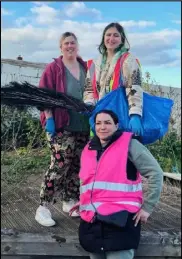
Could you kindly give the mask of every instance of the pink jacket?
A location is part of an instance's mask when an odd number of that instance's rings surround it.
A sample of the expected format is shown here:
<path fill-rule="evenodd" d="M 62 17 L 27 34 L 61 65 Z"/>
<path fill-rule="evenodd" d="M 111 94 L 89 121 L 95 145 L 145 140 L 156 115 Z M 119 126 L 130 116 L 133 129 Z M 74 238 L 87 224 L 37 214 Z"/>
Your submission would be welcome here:
<path fill-rule="evenodd" d="M 65 93 L 66 91 L 66 81 L 64 67 L 62 60 L 62 56 L 58 57 L 60 58 L 55 58 L 53 62 L 47 65 L 42 75 L 39 83 L 39 87 L 42 88 L 47 88 L 55 90 L 58 92 L 61 92 Z M 57 132 L 58 131 L 63 127 L 68 124 L 69 120 L 69 116 L 66 109 L 57 108 L 53 110 L 53 115 L 55 122 Z M 44 113 L 45 112 L 41 112 L 40 118 L 42 126 L 45 127 L 46 119 Z M 79 57 L 76 59 L 82 64 L 85 69 L 87 71 L 87 67 L 86 62 L 85 62 Z"/>
<path fill-rule="evenodd" d="M 81 160 L 81 167 L 79 175 L 81 183 L 80 192 L 80 216 L 84 221 L 91 222 L 96 212 L 102 215 L 110 215 L 116 212 L 119 212 L 123 210 L 127 210 L 128 212 L 135 213 L 141 208 L 143 201 L 143 196 L 142 187 L 141 176 L 139 172 L 137 172 L 137 181 L 128 180 L 126 171 L 127 165 L 128 152 L 129 144 L 133 133 L 124 132 L 121 137 L 112 144 L 106 150 L 102 155 L 98 163 L 97 160 L 97 154 L 95 150 L 89 150 L 87 145 L 84 149 L 82 153 Z"/>

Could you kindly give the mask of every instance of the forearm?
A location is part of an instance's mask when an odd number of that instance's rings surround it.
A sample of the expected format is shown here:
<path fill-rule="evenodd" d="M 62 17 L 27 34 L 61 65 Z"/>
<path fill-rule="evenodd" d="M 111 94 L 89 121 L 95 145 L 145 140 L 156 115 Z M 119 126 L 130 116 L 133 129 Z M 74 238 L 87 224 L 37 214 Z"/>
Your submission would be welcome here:
<path fill-rule="evenodd" d="M 53 115 L 52 110 L 48 109 L 44 110 L 44 112 L 46 119 L 53 117 Z"/>
<path fill-rule="evenodd" d="M 55 89 L 54 88 L 54 84 L 55 84 L 53 79 L 53 75 L 51 65 L 51 63 L 47 65 L 40 79 L 39 84 L 39 88 Z M 45 109 L 44 112 L 46 119 L 51 118 L 49 117 L 53 117 L 53 115 L 51 109 Z"/>
<path fill-rule="evenodd" d="M 133 85 L 130 87 L 126 87 L 126 94 L 128 101 L 129 111 L 129 115 L 136 114 L 142 116 L 143 106 L 143 91 L 140 85 Z"/>
<path fill-rule="evenodd" d="M 163 183 L 163 172 L 159 165 L 155 160 L 150 157 L 149 159 L 146 159 L 145 163 L 143 162 L 141 173 L 141 175 L 148 179 L 148 183 L 147 187 L 147 192 L 142 208 L 146 211 L 151 214 L 154 208 L 159 201 Z M 144 159 L 142 156 L 140 159 Z"/>
<path fill-rule="evenodd" d="M 148 187 L 147 194 L 144 200 L 144 202 L 142 208 L 146 211 L 151 214 L 156 204 L 158 203 L 162 189 L 163 181 L 163 172 L 160 166 L 156 160 L 152 155 L 148 149 L 136 140 L 132 140 L 130 146 L 129 157 L 137 169 L 143 177 L 147 178 L 148 182 Z"/>
<path fill-rule="evenodd" d="M 85 87 L 83 95 L 83 99 L 84 103 L 95 105 L 95 102 L 93 93 L 93 89 L 90 77 L 87 75 Z"/>
<path fill-rule="evenodd" d="M 143 104 L 143 98 L 142 79 L 142 73 L 139 65 L 134 56 L 130 54 L 124 62 L 123 65 L 123 76 L 125 83 L 126 91 L 126 95 L 128 100 L 129 110 L 129 115 L 136 114 L 142 116 Z"/>

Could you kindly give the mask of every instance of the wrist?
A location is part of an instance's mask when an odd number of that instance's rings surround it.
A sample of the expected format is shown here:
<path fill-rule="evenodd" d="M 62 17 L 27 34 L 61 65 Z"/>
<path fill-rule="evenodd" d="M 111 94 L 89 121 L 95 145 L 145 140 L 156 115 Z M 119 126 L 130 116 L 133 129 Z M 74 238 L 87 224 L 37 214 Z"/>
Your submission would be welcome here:
<path fill-rule="evenodd" d="M 132 114 L 131 113 L 130 118 L 135 117 L 141 118 L 141 115 L 137 114 Z"/>
<path fill-rule="evenodd" d="M 54 121 L 53 118 L 54 117 L 50 117 L 46 118 L 46 121 Z"/>
<path fill-rule="evenodd" d="M 94 106 L 94 103 L 90 102 L 85 102 L 86 105 L 90 106 Z"/>
<path fill-rule="evenodd" d="M 46 110 L 44 111 L 46 119 L 52 118 L 53 116 L 52 111 L 50 110 Z"/>
<path fill-rule="evenodd" d="M 148 204 L 144 203 L 141 208 L 142 209 L 146 212 L 150 214 L 151 214 L 154 208 L 155 207 Z"/>

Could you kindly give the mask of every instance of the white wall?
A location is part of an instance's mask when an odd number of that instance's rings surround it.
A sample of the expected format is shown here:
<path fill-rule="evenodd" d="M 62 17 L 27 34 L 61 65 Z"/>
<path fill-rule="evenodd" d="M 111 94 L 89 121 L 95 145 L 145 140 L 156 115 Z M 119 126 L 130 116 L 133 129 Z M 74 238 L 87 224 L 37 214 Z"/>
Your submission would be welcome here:
<path fill-rule="evenodd" d="M 1 86 L 3 86 L 8 83 L 12 81 L 26 81 L 34 85 L 38 85 L 39 81 L 39 80 L 44 69 L 45 68 L 41 68 L 26 66 L 20 66 L 12 64 L 5 63 L 1 63 Z"/>
<path fill-rule="evenodd" d="M 17 81 L 21 82 L 26 81 L 34 85 L 38 86 L 40 78 L 44 69 L 46 64 L 40 64 L 36 66 L 36 62 L 35 64 L 27 62 L 14 60 L 1 60 L 1 86 L 5 86 L 7 84 L 12 81 Z M 40 113 L 36 108 L 33 108 L 32 107 L 31 112 L 35 117 L 39 118 Z"/>

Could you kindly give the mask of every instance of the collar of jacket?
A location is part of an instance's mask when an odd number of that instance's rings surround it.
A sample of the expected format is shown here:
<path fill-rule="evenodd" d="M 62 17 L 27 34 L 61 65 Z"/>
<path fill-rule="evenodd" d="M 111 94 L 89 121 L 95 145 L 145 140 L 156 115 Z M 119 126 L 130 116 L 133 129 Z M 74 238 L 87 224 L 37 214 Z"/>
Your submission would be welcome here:
<path fill-rule="evenodd" d="M 96 136 L 93 137 L 89 144 L 89 145 L 88 149 L 91 150 L 98 150 L 96 151 L 105 150 L 107 148 L 114 142 L 122 135 L 123 131 L 119 130 L 117 130 L 110 138 L 109 143 L 103 148 L 101 144 L 100 139 Z"/>
<path fill-rule="evenodd" d="M 57 58 L 53 58 L 54 60 L 61 70 L 63 70 L 64 65 L 62 61 L 63 56 L 61 54 L 61 56 Z M 82 65 L 86 72 L 87 72 L 87 62 L 83 61 L 83 59 L 81 57 L 77 56 L 77 61 Z"/>

